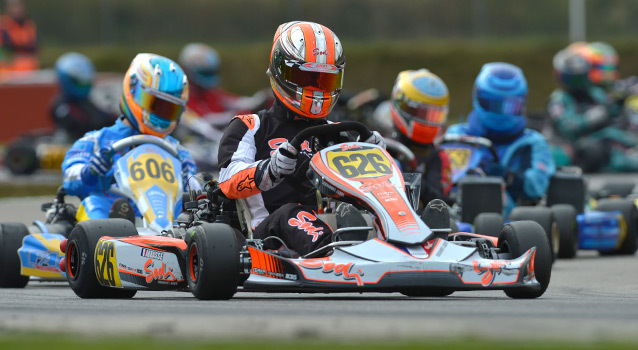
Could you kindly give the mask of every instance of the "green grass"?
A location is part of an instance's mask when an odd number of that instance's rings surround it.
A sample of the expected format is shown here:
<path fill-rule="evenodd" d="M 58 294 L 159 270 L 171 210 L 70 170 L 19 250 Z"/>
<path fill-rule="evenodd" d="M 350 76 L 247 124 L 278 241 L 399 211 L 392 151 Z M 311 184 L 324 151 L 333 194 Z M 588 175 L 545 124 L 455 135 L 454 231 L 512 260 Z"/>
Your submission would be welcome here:
<path fill-rule="evenodd" d="M 487 349 L 491 350 L 512 349 L 524 350 L 529 349 L 547 349 L 568 350 L 573 349 L 586 350 L 609 349 L 615 350 L 636 349 L 637 343 L 609 342 L 598 341 L 594 342 L 587 342 L 504 340 L 484 340 L 471 338 L 451 339 L 402 340 L 359 341 L 355 339 L 346 341 L 304 340 L 192 340 L 149 338 L 137 337 L 133 338 L 95 337 L 72 337 L 68 335 L 18 334 L 6 335 L 0 334 L 0 348 L 13 350 L 43 348 L 49 350 L 74 350 L 78 349 L 107 350 L 115 349 L 122 350 L 132 350 L 145 349 L 164 350 L 227 349 L 294 350 L 298 349 L 311 350 L 322 350 L 329 349 L 333 350 L 360 349 L 372 350 L 383 349 L 410 349 L 472 350 Z"/>
<path fill-rule="evenodd" d="M 0 198 L 7 197 L 17 197 L 40 196 L 47 196 L 49 195 L 54 196 L 56 193 L 59 185 L 45 184 L 20 184 L 0 183 Z"/>

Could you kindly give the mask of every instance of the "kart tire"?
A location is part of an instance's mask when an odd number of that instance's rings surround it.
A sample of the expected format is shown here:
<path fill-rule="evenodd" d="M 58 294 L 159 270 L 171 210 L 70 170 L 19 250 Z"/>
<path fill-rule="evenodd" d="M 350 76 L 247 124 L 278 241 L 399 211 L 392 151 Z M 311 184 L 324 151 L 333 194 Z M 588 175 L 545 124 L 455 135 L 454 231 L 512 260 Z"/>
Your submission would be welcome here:
<path fill-rule="evenodd" d="M 18 143 L 9 147 L 5 154 L 4 161 L 5 166 L 9 169 L 12 174 L 17 175 L 28 175 L 33 173 L 39 168 L 39 163 L 36 151 L 34 147 L 30 145 L 22 143 Z"/>
<path fill-rule="evenodd" d="M 412 288 L 406 289 L 401 291 L 401 295 L 402 294 L 409 297 L 443 297 L 448 296 L 454 293 L 454 289 L 446 288 Z"/>
<path fill-rule="evenodd" d="M 628 199 L 611 198 L 599 200 L 595 210 L 607 212 L 616 210 L 621 212 L 625 221 L 626 227 L 626 234 L 623 241 L 613 253 L 621 255 L 631 255 L 635 253 L 638 248 L 638 210 L 633 200 Z M 600 251 L 601 254 L 611 254 L 607 251 Z"/>
<path fill-rule="evenodd" d="M 615 182 L 608 181 L 610 182 L 605 182 L 597 192 L 597 198 L 616 197 L 625 197 L 629 196 L 632 192 L 635 186 L 637 185 L 635 181 L 613 181 Z"/>
<path fill-rule="evenodd" d="M 29 283 L 29 277 L 21 275 L 21 262 L 18 254 L 18 250 L 22 245 L 24 237 L 29 234 L 27 227 L 21 223 L 2 223 L 0 226 L 0 288 L 23 288 Z"/>
<path fill-rule="evenodd" d="M 534 221 L 540 224 L 545 231 L 549 242 L 552 254 L 552 263 L 557 259 L 560 248 L 560 233 L 557 222 L 551 209 L 546 207 L 541 207 L 523 206 L 514 208 L 510 214 L 509 220 L 513 221 L 528 220 Z"/>
<path fill-rule="evenodd" d="M 536 247 L 536 253 L 534 259 L 534 268 L 536 280 L 540 283 L 540 290 L 522 287 L 524 288 L 505 289 L 504 291 L 507 296 L 516 299 L 530 299 L 537 298 L 544 294 L 550 282 L 552 262 L 549 242 L 543 228 L 537 223 L 529 220 L 512 222 L 505 225 L 499 237 L 497 245 L 502 255 L 509 253 L 509 258 L 514 259 L 519 257 L 532 247 Z"/>
<path fill-rule="evenodd" d="M 82 298 L 106 298 L 121 299 L 132 298 L 138 290 L 108 287 L 101 285 L 98 281 L 95 270 L 95 252 L 98 241 L 102 236 L 119 237 L 138 236 L 136 228 L 129 220 L 118 218 L 96 219 L 78 222 L 69 235 L 67 243 L 67 249 L 65 258 L 66 262 L 67 281 L 75 294 Z"/>
<path fill-rule="evenodd" d="M 577 226 L 576 219 L 576 211 L 572 205 L 568 204 L 556 204 L 551 207 L 553 214 L 558 226 L 560 241 L 559 245 L 558 258 L 564 258 L 569 259 L 574 258 L 579 247 Z"/>
<path fill-rule="evenodd" d="M 217 223 L 207 223 L 195 228 L 194 234 L 189 244 L 187 252 L 186 276 L 190 290 L 197 299 L 204 300 L 227 300 L 233 297 L 240 282 L 240 259 L 237 239 L 234 230 L 228 225 Z"/>
<path fill-rule="evenodd" d="M 476 217 L 473 224 L 474 228 L 474 233 L 482 235 L 494 237 L 498 237 L 504 225 L 504 220 L 502 214 L 498 213 L 484 212 L 486 213 L 479 213 Z"/>

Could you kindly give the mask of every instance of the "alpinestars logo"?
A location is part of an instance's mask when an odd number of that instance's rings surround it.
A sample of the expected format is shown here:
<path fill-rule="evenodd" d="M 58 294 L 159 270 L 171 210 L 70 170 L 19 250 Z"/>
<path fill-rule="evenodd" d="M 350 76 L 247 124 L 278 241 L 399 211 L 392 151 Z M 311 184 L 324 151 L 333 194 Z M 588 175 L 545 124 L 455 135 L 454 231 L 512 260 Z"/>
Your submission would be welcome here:
<path fill-rule="evenodd" d="M 252 190 L 252 185 L 254 178 L 251 178 L 250 175 L 246 175 L 246 177 L 238 183 L 237 187 L 237 191 L 242 191 L 246 189 L 248 190 Z"/>
<path fill-rule="evenodd" d="M 279 146 L 283 143 L 289 141 L 285 138 L 275 138 L 268 141 L 268 144 L 271 149 L 270 155 L 272 156 L 272 155 Z M 312 150 L 310 147 L 310 142 L 306 140 L 301 145 L 301 151 L 308 154 L 310 156 L 312 156 Z"/>
<path fill-rule="evenodd" d="M 318 219 L 314 215 L 306 211 L 302 211 L 297 214 L 296 218 L 292 218 L 287 221 L 290 226 L 299 228 L 300 230 L 304 230 L 308 235 L 312 236 L 312 242 L 316 242 L 319 237 L 323 234 L 323 227 L 315 227 L 312 221 Z"/>

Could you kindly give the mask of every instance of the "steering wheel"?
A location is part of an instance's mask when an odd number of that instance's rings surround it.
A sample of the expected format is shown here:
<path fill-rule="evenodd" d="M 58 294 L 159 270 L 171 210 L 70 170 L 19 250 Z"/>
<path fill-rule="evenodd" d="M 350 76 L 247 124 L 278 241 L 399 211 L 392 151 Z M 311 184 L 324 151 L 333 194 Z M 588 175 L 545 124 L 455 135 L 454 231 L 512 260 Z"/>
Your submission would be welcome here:
<path fill-rule="evenodd" d="M 112 155 L 116 153 L 124 150 L 127 148 L 143 144 L 152 144 L 157 146 L 161 148 L 169 153 L 176 158 L 178 157 L 178 153 L 177 149 L 173 144 L 166 140 L 155 136 L 149 135 L 133 135 L 120 140 L 112 144 L 112 145 L 108 150 L 109 154 Z"/>

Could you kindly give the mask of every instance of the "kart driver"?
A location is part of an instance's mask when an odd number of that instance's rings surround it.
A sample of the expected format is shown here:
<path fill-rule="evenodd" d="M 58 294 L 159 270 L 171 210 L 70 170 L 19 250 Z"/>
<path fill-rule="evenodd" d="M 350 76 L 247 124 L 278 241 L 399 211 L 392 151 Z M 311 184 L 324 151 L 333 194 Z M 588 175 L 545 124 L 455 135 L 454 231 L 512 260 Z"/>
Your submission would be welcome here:
<path fill-rule="evenodd" d="M 220 187 L 228 198 L 245 198 L 252 216 L 252 225 L 255 238 L 279 237 L 286 245 L 267 239 L 264 243 L 266 249 L 284 248 L 279 251 L 289 256 L 304 255 L 331 242 L 332 229 L 316 216 L 317 202 L 315 194 L 301 193 L 285 178 L 310 159 L 314 152 L 307 140 L 303 142 L 300 154 L 288 142 L 298 133 L 308 127 L 327 124 L 326 118 L 339 98 L 345 65 L 345 58 L 340 40 L 330 29 L 318 23 L 295 21 L 281 24 L 275 33 L 269 67 L 267 71 L 276 100 L 271 108 L 252 115 L 240 115 L 232 119 L 222 138 L 218 155 L 220 167 Z M 385 147 L 385 141 L 377 131 L 372 136 L 364 141 Z M 295 180 L 309 185 L 309 181 L 303 174 Z M 287 251 L 286 246 L 294 252 Z"/>
<path fill-rule="evenodd" d="M 95 68 L 90 59 L 81 53 L 69 52 L 59 57 L 55 65 L 55 71 L 57 75 L 60 92 L 54 99 L 51 108 L 51 115 L 58 131 L 64 135 L 64 139 L 71 143 L 83 136 L 86 132 L 102 128 L 112 124 L 116 118 L 97 107 L 89 98 L 95 75 Z"/>
<path fill-rule="evenodd" d="M 534 202 L 540 199 L 546 191 L 551 177 L 555 171 L 555 165 L 548 144 L 542 135 L 534 130 L 525 128 L 526 124 L 525 111 L 528 89 L 526 79 L 520 68 L 508 63 L 495 62 L 484 65 L 476 79 L 473 90 L 473 109 L 468 117 L 468 123 L 452 125 L 447 129 L 446 134 L 458 134 L 484 137 L 491 140 L 499 156 L 500 164 L 494 164 L 492 155 L 485 148 L 483 158 L 487 160 L 483 169 L 488 175 L 503 176 L 506 183 L 507 200 L 504 204 L 506 217 L 516 203 Z"/>
<path fill-rule="evenodd" d="M 188 81 L 180 66 L 170 59 L 150 53 L 141 53 L 134 58 L 123 80 L 123 91 L 120 101 L 121 117 L 111 126 L 98 130 L 89 132 L 76 142 L 67 153 L 62 165 L 64 181 L 63 185 L 68 194 L 78 196 L 83 199 L 76 216 L 78 221 L 109 217 L 109 210 L 117 208 L 113 204 L 119 197 L 109 191 L 112 181 L 113 172 L 112 167 L 113 162 L 120 158 L 119 154 L 110 156 L 104 151 L 117 141 L 133 135 L 146 134 L 164 138 L 178 146 L 178 157 L 182 164 L 182 176 L 185 188 L 190 181 L 191 189 L 200 187 L 192 176 L 197 172 L 196 166 L 187 150 L 179 146 L 178 141 L 168 135 L 174 130 L 185 107 L 188 97 Z M 181 212 L 180 206 L 175 212 Z"/>
<path fill-rule="evenodd" d="M 448 195 L 452 186 L 450 162 L 447 154 L 434 144 L 435 139 L 446 122 L 449 103 L 449 97 L 448 90 L 444 82 L 437 76 L 426 69 L 399 72 L 392 93 L 390 110 L 392 122 L 394 126 L 393 138 L 408 146 L 417 158 L 412 161 L 402 161 L 400 165 L 403 172 L 418 172 L 423 174 L 422 178 L 420 199 L 422 204 L 425 205 L 434 199 L 441 199 L 449 203 Z"/>

